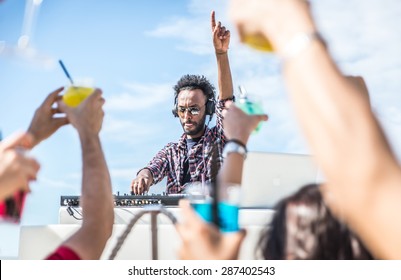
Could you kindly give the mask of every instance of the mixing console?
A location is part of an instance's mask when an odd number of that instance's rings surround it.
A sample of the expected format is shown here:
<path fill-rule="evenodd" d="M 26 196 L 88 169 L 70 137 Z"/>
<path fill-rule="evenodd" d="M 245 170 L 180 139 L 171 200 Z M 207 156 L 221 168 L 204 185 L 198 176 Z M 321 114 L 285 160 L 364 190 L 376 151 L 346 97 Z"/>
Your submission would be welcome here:
<path fill-rule="evenodd" d="M 179 200 L 184 198 L 187 196 L 183 194 L 160 195 L 158 194 L 154 194 L 150 195 L 114 195 L 114 207 L 140 207 L 145 205 L 160 204 L 166 206 L 178 206 Z M 80 196 L 61 196 L 60 201 L 60 206 L 74 206 L 79 207 Z"/>

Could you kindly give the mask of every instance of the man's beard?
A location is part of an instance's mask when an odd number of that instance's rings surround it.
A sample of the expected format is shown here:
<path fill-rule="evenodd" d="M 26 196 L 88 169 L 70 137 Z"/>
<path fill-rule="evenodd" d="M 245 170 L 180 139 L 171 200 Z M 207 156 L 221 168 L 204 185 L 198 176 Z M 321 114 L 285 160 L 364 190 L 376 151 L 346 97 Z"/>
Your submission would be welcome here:
<path fill-rule="evenodd" d="M 181 120 L 181 124 L 185 134 L 191 136 L 195 135 L 199 133 L 204 129 L 206 117 L 206 115 L 205 113 L 203 117 L 198 123 L 190 121 L 186 122 L 187 123 L 196 124 L 196 125 L 193 129 L 189 130 L 185 129 L 185 121 L 184 124 Z"/>

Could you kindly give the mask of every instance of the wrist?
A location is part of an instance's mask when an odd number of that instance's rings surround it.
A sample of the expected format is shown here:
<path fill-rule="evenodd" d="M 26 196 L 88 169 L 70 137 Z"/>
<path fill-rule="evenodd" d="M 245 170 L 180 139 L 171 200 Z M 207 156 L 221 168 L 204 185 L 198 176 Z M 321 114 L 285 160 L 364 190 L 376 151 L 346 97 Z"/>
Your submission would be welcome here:
<path fill-rule="evenodd" d="M 75 126 L 76 129 L 80 137 L 87 138 L 95 137 L 99 137 L 99 130 L 93 129 L 91 126 L 87 125 L 82 125 L 80 126 Z"/>
<path fill-rule="evenodd" d="M 247 149 L 245 144 L 239 140 L 237 139 L 231 139 L 226 142 L 226 143 L 223 150 L 223 158 L 226 158 L 229 154 L 234 153 L 238 154 L 243 156 L 244 159 L 246 159 L 247 153 Z"/>
<path fill-rule="evenodd" d="M 27 132 L 27 133 L 30 137 L 30 142 L 26 144 L 29 146 L 25 147 L 31 149 L 34 147 L 39 144 L 41 140 L 37 137 L 35 132 L 31 129 L 29 128 Z"/>
<path fill-rule="evenodd" d="M 262 32 L 264 36 L 270 40 L 273 45 L 275 53 L 280 53 L 290 42 L 297 34 L 302 33 L 311 33 L 318 32 L 312 16 L 309 5 L 306 1 L 292 1 L 291 6 L 286 8 L 286 16 L 280 19 L 276 24 L 277 26 L 273 29 L 270 27 L 271 25 L 268 18 L 265 19 L 266 21 L 262 28 Z M 291 18 L 291 21 L 288 21 L 288 18 Z"/>
<path fill-rule="evenodd" d="M 236 142 L 239 144 L 244 145 L 242 146 L 246 147 L 249 137 L 251 133 L 252 132 L 243 132 L 245 133 L 240 133 L 230 134 L 230 138 L 227 139 L 227 142 L 231 141 Z"/>
<path fill-rule="evenodd" d="M 218 51 L 216 50 L 215 52 L 216 56 L 222 55 L 226 55 L 227 53 L 227 51 Z"/>
<path fill-rule="evenodd" d="M 141 175 L 140 176 L 146 177 L 146 179 L 153 179 L 153 177 L 152 173 L 149 168 L 146 168 L 146 167 L 142 169 L 137 173 L 137 176 Z"/>
<path fill-rule="evenodd" d="M 286 44 L 280 51 L 279 55 L 284 63 L 285 62 L 300 55 L 314 43 L 318 43 L 322 44 L 322 46 L 326 48 L 326 44 L 324 40 L 320 34 L 316 30 L 311 32 L 300 32 L 295 34 Z"/>
<path fill-rule="evenodd" d="M 237 144 L 241 146 L 245 149 L 246 149 L 246 145 L 245 142 L 244 142 L 241 140 L 236 138 L 232 138 L 228 140 L 227 143 L 232 142 Z"/>
<path fill-rule="evenodd" d="M 78 134 L 82 144 L 86 143 L 90 143 L 94 141 L 95 139 L 96 143 L 98 141 L 100 141 L 99 136 L 97 133 L 94 133 L 87 130 L 83 130 L 79 131 L 78 129 Z"/>

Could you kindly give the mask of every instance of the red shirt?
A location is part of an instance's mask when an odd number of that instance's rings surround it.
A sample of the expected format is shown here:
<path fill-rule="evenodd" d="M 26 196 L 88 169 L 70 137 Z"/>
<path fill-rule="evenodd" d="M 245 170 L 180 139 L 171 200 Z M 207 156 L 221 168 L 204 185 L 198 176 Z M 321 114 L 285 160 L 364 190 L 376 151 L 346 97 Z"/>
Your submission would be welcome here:
<path fill-rule="evenodd" d="M 46 259 L 47 260 L 81 260 L 81 259 L 71 248 L 64 246 L 59 246 L 56 251 L 49 255 Z"/>

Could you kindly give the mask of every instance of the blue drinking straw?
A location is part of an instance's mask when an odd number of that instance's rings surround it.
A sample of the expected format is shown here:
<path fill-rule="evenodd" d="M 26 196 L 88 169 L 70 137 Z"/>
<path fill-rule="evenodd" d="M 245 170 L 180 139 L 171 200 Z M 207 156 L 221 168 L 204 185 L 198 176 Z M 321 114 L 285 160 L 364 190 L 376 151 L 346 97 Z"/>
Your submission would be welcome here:
<path fill-rule="evenodd" d="M 73 86 L 74 83 L 65 66 L 62 61 L 63 60 L 59 60 L 59 64 L 60 64 L 65 74 L 70 81 Z"/>

